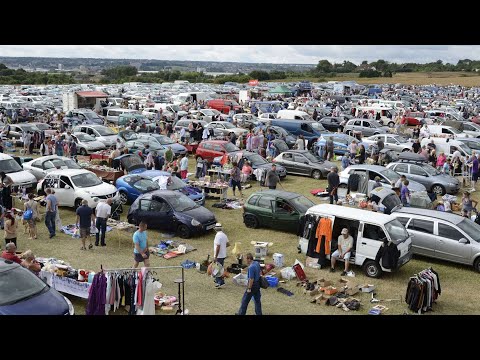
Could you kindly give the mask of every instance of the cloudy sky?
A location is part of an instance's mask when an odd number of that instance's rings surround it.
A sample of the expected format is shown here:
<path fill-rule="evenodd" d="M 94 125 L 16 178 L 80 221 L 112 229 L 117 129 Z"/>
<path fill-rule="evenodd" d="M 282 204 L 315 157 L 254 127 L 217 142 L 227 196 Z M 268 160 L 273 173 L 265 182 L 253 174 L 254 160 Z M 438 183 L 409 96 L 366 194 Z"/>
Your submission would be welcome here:
<path fill-rule="evenodd" d="M 340 62 L 344 60 L 348 60 L 358 64 L 365 60 L 371 61 L 381 59 L 392 62 L 411 62 L 424 63 L 439 60 L 455 64 L 460 59 L 480 60 L 480 46 L 426 45 L 280 45 L 118 45 L 0 45 L 0 56 L 31 57 L 117 58 L 142 59 L 222 61 L 264 63 L 286 63 L 315 64 L 321 59 L 326 59 L 332 62 Z"/>

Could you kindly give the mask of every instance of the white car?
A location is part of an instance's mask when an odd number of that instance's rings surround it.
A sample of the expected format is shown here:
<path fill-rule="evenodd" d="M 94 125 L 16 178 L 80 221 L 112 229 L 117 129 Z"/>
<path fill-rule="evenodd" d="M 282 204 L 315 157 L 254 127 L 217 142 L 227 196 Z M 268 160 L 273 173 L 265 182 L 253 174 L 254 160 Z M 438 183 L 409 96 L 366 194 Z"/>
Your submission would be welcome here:
<path fill-rule="evenodd" d="M 47 156 L 43 156 L 22 164 L 24 169 L 34 175 L 37 180 L 41 180 L 50 172 L 55 170 L 66 169 L 81 169 L 83 168 L 70 158 L 66 157 L 62 157 L 55 155 L 51 155 Z"/>
<path fill-rule="evenodd" d="M 37 183 L 37 179 L 30 172 L 23 170 L 21 166 L 11 156 L 6 154 L 0 153 L 0 172 L 4 172 L 12 182 L 12 186 L 20 186 L 26 188 L 33 187 Z"/>
<path fill-rule="evenodd" d="M 231 133 L 234 133 L 237 137 L 243 135 L 245 136 L 248 132 L 247 130 L 242 128 L 236 127 L 230 123 L 225 121 L 213 121 L 215 122 L 211 122 L 205 127 L 207 128 L 211 128 L 219 130 L 223 133 L 224 136 L 230 136 Z"/>
<path fill-rule="evenodd" d="M 150 120 L 154 120 L 159 110 L 156 108 L 144 108 L 142 112 L 142 114 Z"/>
<path fill-rule="evenodd" d="M 111 128 L 101 125 L 80 125 L 75 127 L 74 127 L 72 131 L 73 133 L 80 132 L 87 134 L 94 138 L 98 141 L 102 143 L 107 147 L 111 147 L 115 146 L 117 137 L 117 133 L 114 132 Z"/>
<path fill-rule="evenodd" d="M 40 194 L 45 194 L 45 188 L 53 188 L 58 201 L 58 206 L 63 206 L 76 208 L 80 206 L 82 200 L 87 200 L 90 207 L 95 208 L 99 201 L 111 198 L 115 200 L 119 200 L 117 188 L 113 185 L 104 182 L 92 172 L 84 169 L 68 169 L 66 170 L 54 170 L 47 174 L 44 179 L 39 182 L 37 186 L 37 192 Z"/>
<path fill-rule="evenodd" d="M 77 144 L 77 152 L 81 155 L 85 155 L 90 154 L 97 151 L 106 149 L 106 146 L 102 142 L 95 140 L 95 138 L 82 132 L 78 132 L 71 135 L 74 140 Z"/>
<path fill-rule="evenodd" d="M 469 135 L 470 136 L 477 138 L 480 138 L 480 125 L 477 124 L 472 122 L 464 122 L 463 125 L 463 132 Z"/>

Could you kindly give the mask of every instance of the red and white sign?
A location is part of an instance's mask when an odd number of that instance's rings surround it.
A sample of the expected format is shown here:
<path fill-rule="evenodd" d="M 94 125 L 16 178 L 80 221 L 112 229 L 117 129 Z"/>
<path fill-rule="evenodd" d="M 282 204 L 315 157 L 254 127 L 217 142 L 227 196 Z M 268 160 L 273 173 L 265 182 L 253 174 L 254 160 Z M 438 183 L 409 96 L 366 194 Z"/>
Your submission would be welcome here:
<path fill-rule="evenodd" d="M 249 80 L 249 84 L 250 86 L 254 86 L 258 85 L 258 79 L 254 79 L 256 80 Z"/>

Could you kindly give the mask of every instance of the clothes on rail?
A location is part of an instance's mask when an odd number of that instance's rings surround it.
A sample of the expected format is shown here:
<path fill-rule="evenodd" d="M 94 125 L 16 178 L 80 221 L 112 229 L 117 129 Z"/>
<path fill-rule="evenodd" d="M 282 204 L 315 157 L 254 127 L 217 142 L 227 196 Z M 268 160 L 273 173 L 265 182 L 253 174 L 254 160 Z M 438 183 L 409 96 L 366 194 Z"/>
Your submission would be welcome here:
<path fill-rule="evenodd" d="M 329 218 L 321 218 L 318 224 L 316 232 L 316 236 L 318 240 L 316 248 L 316 252 L 320 254 L 320 249 L 323 238 L 325 239 L 325 254 L 330 254 L 330 249 L 332 237 L 332 220 Z"/>
<path fill-rule="evenodd" d="M 407 288 L 405 300 L 410 310 L 420 313 L 433 310 L 432 306 L 436 301 L 441 292 L 440 279 L 438 273 L 431 268 L 422 271 L 410 278 Z"/>
<path fill-rule="evenodd" d="M 398 262 L 400 256 L 400 252 L 397 247 L 397 245 L 390 241 L 386 240 L 385 239 L 377 254 L 375 261 L 379 263 L 381 259 L 381 264 L 383 268 L 389 269 L 393 269 L 397 268 Z"/>
<path fill-rule="evenodd" d="M 314 258 L 318 258 L 318 264 L 323 267 L 327 263 L 325 253 L 330 254 L 331 232 L 331 219 L 320 219 L 315 215 L 309 214 L 304 216 L 303 222 L 304 220 L 303 231 L 299 228 L 298 235 L 308 240 L 307 256 Z M 325 222 L 322 223 L 325 228 L 320 231 L 321 235 L 318 237 L 320 224 L 321 220 L 326 220 L 330 221 L 330 229 L 328 232 L 328 224 Z M 329 241 L 323 241 L 323 239 L 327 237 L 322 232 L 324 231 L 328 236 Z"/>

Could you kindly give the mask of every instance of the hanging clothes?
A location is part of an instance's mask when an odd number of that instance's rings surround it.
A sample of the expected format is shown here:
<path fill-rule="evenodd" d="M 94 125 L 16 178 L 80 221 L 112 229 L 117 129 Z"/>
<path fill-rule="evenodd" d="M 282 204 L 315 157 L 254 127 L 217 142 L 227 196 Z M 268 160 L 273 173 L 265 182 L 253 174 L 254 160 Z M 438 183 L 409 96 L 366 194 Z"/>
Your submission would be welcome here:
<path fill-rule="evenodd" d="M 349 192 L 352 191 L 358 191 L 360 180 L 360 175 L 356 174 L 351 174 L 348 179 L 347 190 L 347 194 L 351 193 Z"/>
<path fill-rule="evenodd" d="M 105 315 L 106 291 L 107 283 L 107 279 L 103 272 L 95 273 L 92 283 L 89 290 L 89 294 L 87 302 L 86 315 Z"/>
<path fill-rule="evenodd" d="M 322 240 L 322 236 L 324 236 L 325 240 L 325 254 L 330 254 L 330 248 L 332 236 L 332 220 L 329 218 L 321 218 L 317 227 L 316 234 L 316 236 L 318 240 L 316 248 L 316 252 L 320 254 L 320 247 Z"/>
<path fill-rule="evenodd" d="M 155 315 L 155 304 L 154 299 L 155 293 L 163 286 L 159 282 L 154 280 L 150 278 L 146 282 L 143 309 L 137 309 L 137 315 Z"/>
<path fill-rule="evenodd" d="M 438 274 L 430 268 L 422 271 L 412 277 L 410 277 L 405 297 L 405 300 L 410 310 L 420 313 L 433 310 L 433 305 L 440 294 L 440 280 Z"/>
<path fill-rule="evenodd" d="M 375 261 L 379 263 L 381 262 L 381 267 L 388 269 L 393 269 L 397 268 L 398 264 L 398 260 L 400 256 L 400 252 L 397 247 L 397 245 L 390 241 L 384 240 L 384 241 L 378 252 L 376 256 Z"/>

